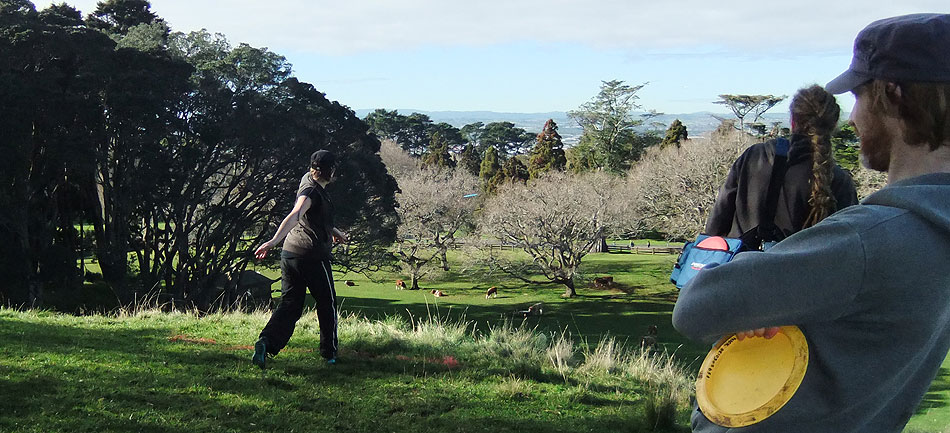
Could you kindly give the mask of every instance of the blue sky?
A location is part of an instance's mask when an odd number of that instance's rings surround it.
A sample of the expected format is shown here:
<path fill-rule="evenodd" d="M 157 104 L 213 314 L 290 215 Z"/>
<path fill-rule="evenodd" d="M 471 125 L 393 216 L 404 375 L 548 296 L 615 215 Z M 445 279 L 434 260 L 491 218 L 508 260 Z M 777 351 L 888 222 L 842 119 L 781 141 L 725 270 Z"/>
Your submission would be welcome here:
<path fill-rule="evenodd" d="M 351 2 L 320 0 L 152 0 L 152 10 L 168 21 L 175 31 L 205 30 L 226 35 L 233 45 L 244 42 L 282 54 L 294 65 L 295 75 L 326 93 L 327 97 L 355 109 L 396 108 L 436 111 L 548 112 L 573 110 L 596 94 L 602 80 L 620 79 L 630 84 L 650 83 L 639 92 L 642 107 L 668 113 L 726 112 L 725 107 L 711 103 L 722 93 L 791 95 L 800 86 L 830 81 L 849 65 L 854 35 L 869 22 L 883 17 L 916 12 L 950 12 L 947 1 L 904 0 L 756 2 L 688 0 L 673 1 L 595 0 L 482 0 L 478 2 L 447 0 L 358 0 Z M 85 14 L 95 9 L 96 0 L 66 0 Z M 846 94 L 838 97 L 844 111 L 849 111 L 854 99 Z M 785 103 L 772 110 L 787 110 Z M 36 2 L 39 9 L 50 3 Z"/>

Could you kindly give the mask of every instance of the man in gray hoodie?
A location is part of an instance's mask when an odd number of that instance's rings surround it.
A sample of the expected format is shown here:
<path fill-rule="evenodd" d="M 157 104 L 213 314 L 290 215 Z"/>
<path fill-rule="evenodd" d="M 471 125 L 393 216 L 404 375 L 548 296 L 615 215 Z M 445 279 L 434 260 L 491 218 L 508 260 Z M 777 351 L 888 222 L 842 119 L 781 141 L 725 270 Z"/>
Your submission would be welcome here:
<path fill-rule="evenodd" d="M 900 432 L 913 414 L 950 349 L 950 105 L 950 15 L 918 14 L 875 21 L 857 35 L 851 67 L 825 87 L 832 93 L 853 92 L 857 100 L 850 118 L 860 137 L 862 162 L 869 168 L 888 173 L 888 185 L 859 204 L 837 212 L 813 227 L 791 236 L 766 252 L 747 252 L 720 266 L 708 266 L 682 290 L 673 314 L 674 327 L 693 340 L 710 341 L 735 332 L 740 338 L 772 338 L 782 325 L 798 325 L 809 344 L 809 360 L 804 380 L 791 400 L 775 414 L 752 426 L 730 429 L 713 424 L 698 409 L 693 412 L 692 425 L 695 432 Z"/>

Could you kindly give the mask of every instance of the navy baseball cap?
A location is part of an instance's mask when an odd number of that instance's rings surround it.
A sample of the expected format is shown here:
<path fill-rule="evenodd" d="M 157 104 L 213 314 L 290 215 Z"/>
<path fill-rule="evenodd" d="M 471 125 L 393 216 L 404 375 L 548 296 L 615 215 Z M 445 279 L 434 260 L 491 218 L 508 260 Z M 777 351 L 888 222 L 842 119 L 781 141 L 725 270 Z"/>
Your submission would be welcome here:
<path fill-rule="evenodd" d="M 950 14 L 912 14 L 879 20 L 869 24 L 855 38 L 853 59 L 850 68 L 825 86 L 827 91 L 833 94 L 845 93 L 873 79 L 879 79 L 897 82 L 950 82 Z"/>

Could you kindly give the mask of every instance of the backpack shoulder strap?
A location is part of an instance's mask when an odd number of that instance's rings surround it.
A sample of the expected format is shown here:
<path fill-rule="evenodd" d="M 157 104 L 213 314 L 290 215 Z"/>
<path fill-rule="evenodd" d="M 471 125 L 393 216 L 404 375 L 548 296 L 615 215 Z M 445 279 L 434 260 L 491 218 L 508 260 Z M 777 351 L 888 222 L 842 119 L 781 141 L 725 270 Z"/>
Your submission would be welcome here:
<path fill-rule="evenodd" d="M 789 141 L 785 138 L 779 137 L 775 143 L 775 152 L 765 205 L 760 211 L 759 237 L 761 241 L 779 241 L 784 236 L 775 224 L 774 221 L 777 209 L 779 194 L 784 184 L 784 179 L 787 168 L 787 162 L 790 145 Z"/>

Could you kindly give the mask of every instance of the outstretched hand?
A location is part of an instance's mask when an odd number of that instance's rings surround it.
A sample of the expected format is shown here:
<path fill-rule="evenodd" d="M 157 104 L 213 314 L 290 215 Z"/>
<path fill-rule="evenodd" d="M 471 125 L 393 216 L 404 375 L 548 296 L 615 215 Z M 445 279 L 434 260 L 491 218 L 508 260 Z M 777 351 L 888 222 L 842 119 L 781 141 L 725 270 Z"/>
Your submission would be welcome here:
<path fill-rule="evenodd" d="M 254 256 L 259 260 L 266 258 L 270 248 L 274 247 L 269 240 L 263 244 L 256 249 Z"/>
<path fill-rule="evenodd" d="M 780 327 L 768 327 L 766 328 L 760 328 L 752 330 L 738 332 L 736 333 L 737 339 L 740 341 L 746 338 L 759 337 L 763 337 L 767 339 L 771 339 L 780 332 Z"/>

